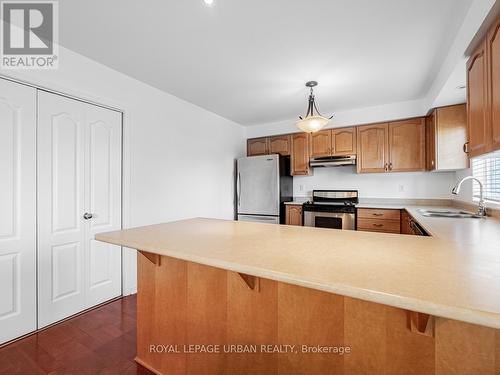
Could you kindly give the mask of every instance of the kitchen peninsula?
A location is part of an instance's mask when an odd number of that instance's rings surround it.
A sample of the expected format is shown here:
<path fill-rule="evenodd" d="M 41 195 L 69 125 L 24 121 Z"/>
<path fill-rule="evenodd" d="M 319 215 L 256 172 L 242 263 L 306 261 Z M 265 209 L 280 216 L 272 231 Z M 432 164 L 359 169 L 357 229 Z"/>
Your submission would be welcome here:
<path fill-rule="evenodd" d="M 97 240 L 138 249 L 138 314 L 137 361 L 157 374 L 325 374 L 329 373 L 352 374 L 498 374 L 500 370 L 500 254 L 497 243 L 482 243 L 480 247 L 437 238 L 261 224 L 210 219 L 192 219 L 95 235 Z M 151 347 L 157 345 L 231 345 L 292 345 L 298 350 L 276 353 L 184 353 L 158 353 Z M 344 354 L 302 352 L 303 346 L 346 349 Z"/>

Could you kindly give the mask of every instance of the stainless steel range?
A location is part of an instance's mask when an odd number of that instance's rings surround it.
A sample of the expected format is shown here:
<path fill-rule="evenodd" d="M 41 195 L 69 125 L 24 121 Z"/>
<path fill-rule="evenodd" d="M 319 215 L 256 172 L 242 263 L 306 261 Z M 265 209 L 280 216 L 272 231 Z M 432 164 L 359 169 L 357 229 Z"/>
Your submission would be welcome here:
<path fill-rule="evenodd" d="M 312 201 L 303 205 L 304 217 L 304 226 L 354 230 L 356 229 L 356 210 L 355 206 L 358 202 L 358 190 L 313 190 Z"/>

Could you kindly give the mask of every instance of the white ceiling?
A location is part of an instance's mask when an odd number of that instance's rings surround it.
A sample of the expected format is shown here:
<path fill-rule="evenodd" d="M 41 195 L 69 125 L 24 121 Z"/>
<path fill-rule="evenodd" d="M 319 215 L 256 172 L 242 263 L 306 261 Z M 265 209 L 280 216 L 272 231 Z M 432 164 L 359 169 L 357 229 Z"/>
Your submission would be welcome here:
<path fill-rule="evenodd" d="M 206 7 L 201 0 L 151 0 L 147 1 L 113 0 L 65 0 L 60 2 L 60 41 L 62 45 L 126 74 L 241 124 L 250 125 L 293 118 L 305 112 L 307 93 L 303 83 L 309 80 L 318 80 L 320 84 L 316 91 L 318 107 L 325 114 L 356 108 L 422 98 L 426 95 L 473 0 L 215 0 L 215 7 Z"/>

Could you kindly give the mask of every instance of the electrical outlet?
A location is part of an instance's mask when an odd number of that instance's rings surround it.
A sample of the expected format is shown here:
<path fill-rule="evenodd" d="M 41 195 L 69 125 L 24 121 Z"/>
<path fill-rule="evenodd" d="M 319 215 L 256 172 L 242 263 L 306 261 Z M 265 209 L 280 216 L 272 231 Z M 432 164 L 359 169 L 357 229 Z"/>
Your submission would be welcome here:
<path fill-rule="evenodd" d="M 303 184 L 299 185 L 299 191 L 303 191 L 304 190 L 304 186 L 302 185 Z"/>
<path fill-rule="evenodd" d="M 400 184 L 398 187 L 398 191 L 400 192 L 404 192 L 405 188 L 404 190 L 404 185 Z"/>

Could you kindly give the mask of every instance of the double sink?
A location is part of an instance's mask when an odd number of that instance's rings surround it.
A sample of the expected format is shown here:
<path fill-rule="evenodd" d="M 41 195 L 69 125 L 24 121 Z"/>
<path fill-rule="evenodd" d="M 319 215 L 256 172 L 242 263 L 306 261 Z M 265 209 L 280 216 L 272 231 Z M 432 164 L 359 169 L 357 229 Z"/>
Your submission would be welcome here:
<path fill-rule="evenodd" d="M 466 211 L 452 210 L 434 210 L 422 209 L 418 209 L 418 212 L 424 216 L 428 217 L 432 217 L 463 218 L 481 218 L 481 216 Z"/>

